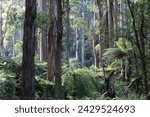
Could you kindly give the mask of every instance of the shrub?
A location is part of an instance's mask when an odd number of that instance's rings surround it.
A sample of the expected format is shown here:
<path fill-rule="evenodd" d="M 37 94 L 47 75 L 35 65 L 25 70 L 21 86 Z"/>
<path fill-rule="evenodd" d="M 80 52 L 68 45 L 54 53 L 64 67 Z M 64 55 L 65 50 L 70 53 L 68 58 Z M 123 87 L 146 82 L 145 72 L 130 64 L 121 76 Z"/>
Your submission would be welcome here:
<path fill-rule="evenodd" d="M 62 77 L 63 81 L 64 92 L 67 97 L 67 98 L 72 99 L 81 99 L 85 97 L 96 98 L 96 97 L 91 96 L 94 94 L 95 96 L 95 93 L 92 92 L 102 93 L 102 88 L 104 85 L 104 81 L 100 78 L 99 74 L 100 73 L 96 71 L 96 70 L 88 68 L 80 68 L 70 67 L 68 68 L 64 67 L 63 69 L 63 73 Z"/>
<path fill-rule="evenodd" d="M 0 79 L 0 99 L 4 99 L 6 100 L 9 99 L 7 100 L 14 99 L 19 99 L 19 96 L 17 96 L 17 90 L 16 90 L 19 86 L 19 85 L 15 79 L 14 77 L 9 76 L 5 76 L 1 74 Z"/>
<path fill-rule="evenodd" d="M 39 77 L 36 77 L 36 85 L 35 83 L 36 87 L 36 99 L 49 99 L 49 98 L 53 99 L 54 97 L 54 83 L 47 80 L 45 80 Z"/>

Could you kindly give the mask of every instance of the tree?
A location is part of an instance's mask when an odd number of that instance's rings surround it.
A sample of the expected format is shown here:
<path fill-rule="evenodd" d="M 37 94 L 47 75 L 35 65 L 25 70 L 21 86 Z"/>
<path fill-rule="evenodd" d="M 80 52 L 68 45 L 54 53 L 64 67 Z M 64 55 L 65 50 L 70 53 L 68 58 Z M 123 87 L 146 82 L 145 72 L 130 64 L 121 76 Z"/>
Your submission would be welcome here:
<path fill-rule="evenodd" d="M 102 57 L 104 45 L 103 47 L 103 42 L 102 29 L 104 29 L 100 27 L 102 27 L 99 23 L 99 46 L 100 44 L 99 50 L 100 48 L 99 53 L 99 63 L 100 61 L 99 66 L 102 67 L 103 67 L 103 62 Z M 104 18 L 102 16 L 104 11 L 102 9 L 104 1 L 102 0 L 96 0 L 98 8 L 99 20 L 99 22 L 102 22 L 102 18 Z"/>
<path fill-rule="evenodd" d="M 108 30 L 109 34 L 109 47 L 114 47 L 114 28 L 113 15 L 113 0 L 107 0 L 108 8 L 108 28 L 109 32 Z"/>
<path fill-rule="evenodd" d="M 62 0 L 59 0 L 55 1 L 51 0 L 50 2 L 49 0 L 49 10 L 50 24 L 48 38 L 48 78 L 51 82 L 52 81 L 54 80 L 55 84 L 55 95 L 57 99 L 60 99 L 61 97 L 61 57 L 62 41 L 62 34 L 63 30 L 62 21 Z"/>
<path fill-rule="evenodd" d="M 82 40 L 81 45 L 82 43 L 81 48 L 81 66 L 84 67 L 85 63 L 85 44 L 84 31 L 82 27 L 81 32 L 82 33 L 81 36 Z M 81 10 L 80 8 L 81 12 L 81 16 L 84 21 L 85 14 L 84 11 L 83 7 L 84 8 L 83 6 L 85 2 L 83 1 L 85 0 L 81 0 Z"/>
<path fill-rule="evenodd" d="M 36 11 L 36 0 L 26 0 L 26 6 L 25 17 L 24 26 L 23 43 L 23 49 L 22 66 L 22 99 L 28 100 L 31 99 L 35 99 L 35 84 L 34 86 L 35 80 L 35 67 L 34 63 L 35 49 L 35 44 L 36 40 L 35 35 L 35 27 Z"/>
<path fill-rule="evenodd" d="M 79 56 L 79 52 L 78 54 L 79 50 L 79 46 L 78 33 L 78 28 L 76 26 L 75 29 L 74 34 L 75 32 L 74 36 L 75 34 L 75 56 L 76 62 L 78 65 Z"/>
<path fill-rule="evenodd" d="M 69 64 L 70 54 L 70 20 L 69 16 L 70 12 L 70 1 L 68 0 L 66 0 L 66 52 L 67 64 Z"/>
<path fill-rule="evenodd" d="M 2 40 L 2 0 L 1 0 L 0 11 L 1 11 L 0 14 L 0 56 L 2 56 L 2 44 L 1 46 Z"/>
<path fill-rule="evenodd" d="M 1 4 L 0 9 L 1 13 L 0 14 L 0 56 L 5 57 L 4 50 L 4 43 L 3 30 L 2 28 L 3 22 L 2 14 L 3 10 L 2 6 L 3 4 L 3 0 L 1 0 Z"/>
<path fill-rule="evenodd" d="M 57 27 L 56 18 L 57 17 L 55 12 L 56 10 L 56 5 L 55 1 L 51 0 L 49 0 L 48 2 L 49 8 L 49 12 L 48 10 L 49 14 L 49 17 L 50 23 L 48 35 L 48 61 L 47 59 L 48 65 L 48 71 L 47 78 L 49 81 L 53 81 L 55 78 L 56 64 L 55 65 L 56 58 L 56 54 L 55 56 L 56 52 L 56 46 L 57 48 L 56 42 L 57 38 L 56 37 L 57 29 L 56 31 Z"/>
<path fill-rule="evenodd" d="M 47 30 L 46 29 L 42 29 L 41 31 L 40 38 L 40 60 L 43 61 L 47 61 Z M 47 9 L 47 0 L 41 0 L 41 11 L 45 13 L 46 13 Z"/>
<path fill-rule="evenodd" d="M 139 29 L 138 29 L 136 25 L 137 25 L 136 19 L 134 18 L 136 18 L 135 15 L 136 15 L 135 12 L 134 6 L 135 4 L 129 0 L 127 0 L 128 5 L 130 13 L 131 13 L 132 23 L 133 31 L 134 29 L 135 44 L 137 48 L 139 54 L 141 66 L 142 76 L 144 83 L 144 91 L 146 92 L 144 92 L 146 96 L 148 95 L 149 91 L 148 84 L 147 69 L 146 61 L 145 56 L 146 58 L 145 49 L 145 36 L 143 34 L 144 25 L 145 21 L 145 14 L 144 16 L 145 8 L 145 2 L 143 2 L 143 4 L 140 8 L 140 10 L 139 10 L 141 14 L 140 17 L 141 19 Z"/>
<path fill-rule="evenodd" d="M 117 41 L 118 39 L 118 0 L 115 0 L 114 5 L 114 40 Z"/>
<path fill-rule="evenodd" d="M 125 32 L 127 31 L 125 31 L 126 25 L 126 8 L 127 10 L 126 4 L 126 0 L 121 0 L 120 7 L 121 12 L 120 10 L 121 13 L 120 18 L 121 19 L 120 24 L 121 32 L 121 36 L 124 37 L 126 36 Z M 117 3 L 116 2 L 116 4 L 117 4 Z"/>
<path fill-rule="evenodd" d="M 100 31 L 100 29 L 98 26 L 99 29 L 98 29 L 97 28 L 97 21 L 100 20 L 101 14 L 100 16 L 101 9 L 98 10 L 100 10 L 99 13 L 99 14 L 94 12 L 93 15 L 93 20 L 94 18 L 93 22 L 94 26 L 93 25 L 94 29 L 93 44 L 93 49 L 94 57 L 95 67 L 97 67 L 98 69 L 100 62 L 100 51 L 99 53 L 100 47 L 100 32 L 99 34 Z M 98 8 L 102 6 L 101 5 L 100 1 L 97 2 L 98 4 Z M 96 2 L 95 0 L 93 3 L 93 7 L 96 6 Z M 98 18 L 99 16 L 99 20 Z M 99 30 L 98 32 L 97 30 Z"/>

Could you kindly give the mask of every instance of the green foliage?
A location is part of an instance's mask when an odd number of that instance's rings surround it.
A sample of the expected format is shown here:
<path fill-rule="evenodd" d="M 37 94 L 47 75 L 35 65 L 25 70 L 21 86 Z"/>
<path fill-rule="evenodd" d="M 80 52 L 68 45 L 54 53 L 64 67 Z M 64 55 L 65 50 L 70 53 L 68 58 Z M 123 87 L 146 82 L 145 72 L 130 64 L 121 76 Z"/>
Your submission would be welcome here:
<path fill-rule="evenodd" d="M 46 12 L 42 12 L 38 11 L 37 13 L 36 22 L 37 27 L 44 30 L 47 30 L 50 23 L 49 24 L 49 19 L 47 13 Z"/>
<path fill-rule="evenodd" d="M 114 48 L 110 48 L 106 49 L 105 53 L 103 54 L 103 58 L 106 59 L 111 58 L 115 58 L 120 59 L 129 57 L 132 53 L 132 49 L 133 51 L 131 44 L 129 42 L 122 38 L 121 38 L 116 42 L 116 46 L 118 47 Z"/>
<path fill-rule="evenodd" d="M 53 99 L 52 98 L 54 99 L 54 83 L 47 80 L 45 80 L 39 77 L 36 77 L 36 98 L 39 99 L 51 99 L 49 98 Z"/>
<path fill-rule="evenodd" d="M 102 93 L 102 88 L 104 84 L 103 80 L 101 79 L 99 74 L 98 73 L 98 72 L 93 69 L 85 68 L 80 68 L 68 67 L 70 68 L 64 67 L 63 69 L 63 73 L 62 77 L 63 81 L 63 84 L 67 98 L 72 99 L 81 99 L 86 97 L 90 97 L 91 98 L 93 94 L 93 92 Z M 94 96 L 93 98 L 95 98 Z"/>
<path fill-rule="evenodd" d="M 0 71 L 0 72 L 0 99 L 9 99 L 7 100 L 15 99 L 19 99 L 19 97 L 17 95 L 17 90 L 15 90 L 19 87 L 19 83 L 18 85 L 17 81 L 14 76 L 11 76 L 7 74 L 1 72 L 3 71 Z"/>
<path fill-rule="evenodd" d="M 42 61 L 36 60 L 35 59 L 36 62 L 35 67 L 35 71 L 37 76 L 41 76 L 42 77 L 47 71 L 47 63 Z"/>
<path fill-rule="evenodd" d="M 13 60 L 12 59 L 0 58 L 0 70 L 6 73 L 7 73 L 11 74 L 9 73 L 13 74 L 17 74 L 18 76 L 19 72 L 20 74 L 21 68 L 20 64 L 18 64 Z"/>
<path fill-rule="evenodd" d="M 118 42 L 117 40 L 116 43 L 117 47 L 123 51 L 124 52 L 132 50 L 132 47 L 130 43 L 126 40 L 122 38 L 119 38 Z"/>
<path fill-rule="evenodd" d="M 100 48 L 100 44 L 98 44 L 95 46 L 95 50 L 97 53 L 100 52 L 101 46 Z"/>
<path fill-rule="evenodd" d="M 23 41 L 22 40 L 18 40 L 15 44 L 14 47 L 15 51 L 19 57 L 20 56 L 22 55 L 22 47 Z"/>

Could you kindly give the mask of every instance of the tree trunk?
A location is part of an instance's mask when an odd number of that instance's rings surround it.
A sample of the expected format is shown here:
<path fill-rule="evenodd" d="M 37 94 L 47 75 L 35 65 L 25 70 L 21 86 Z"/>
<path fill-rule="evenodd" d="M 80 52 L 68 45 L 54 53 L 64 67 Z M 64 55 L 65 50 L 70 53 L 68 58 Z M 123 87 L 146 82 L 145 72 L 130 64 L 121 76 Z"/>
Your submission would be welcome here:
<path fill-rule="evenodd" d="M 92 44 L 93 46 L 93 53 L 94 57 L 95 67 L 99 68 L 100 58 L 99 57 L 99 53 L 100 55 L 98 48 L 96 47 L 100 44 L 99 41 L 99 34 L 95 33 L 97 29 L 96 28 L 96 22 L 98 19 L 98 14 L 94 12 L 93 15 L 93 22 L 94 32 Z M 96 1 L 94 1 L 93 4 L 93 6 L 96 5 Z"/>
<path fill-rule="evenodd" d="M 126 22 L 125 16 L 126 12 L 126 7 L 127 9 L 126 4 L 126 0 L 121 0 L 121 2 L 120 7 L 121 5 L 120 9 L 121 15 L 120 14 L 121 18 L 120 17 L 121 21 L 120 23 L 121 29 L 121 36 L 124 37 L 125 37 L 126 33 L 125 35 L 126 24 L 125 26 Z"/>
<path fill-rule="evenodd" d="M 56 31 L 57 33 L 56 26 L 56 13 L 55 15 L 56 7 L 56 1 L 52 0 L 50 0 L 48 1 L 49 5 L 49 20 L 51 21 L 50 24 L 48 36 L 48 61 L 47 59 L 48 65 L 48 71 L 47 78 L 49 81 L 53 81 L 55 78 L 55 73 L 56 69 L 55 58 L 56 60 L 55 56 L 56 58 L 55 52 L 56 54 L 56 38 L 57 40 L 56 35 Z"/>
<path fill-rule="evenodd" d="M 23 82 L 22 89 L 22 99 L 28 100 L 35 99 L 35 77 L 35 67 L 34 63 L 35 49 L 35 44 L 36 40 L 35 35 L 35 27 L 36 11 L 36 0 L 26 0 L 26 7 L 25 16 L 24 27 L 23 44 L 23 50 L 22 67 L 22 84 Z"/>
<path fill-rule="evenodd" d="M 40 37 L 40 60 L 43 61 L 47 61 L 47 31 L 43 29 L 42 30 Z M 41 3 L 41 10 L 42 12 L 46 12 L 47 10 L 47 0 L 42 0 Z"/>
<path fill-rule="evenodd" d="M 67 25 L 66 28 L 66 52 L 67 64 L 69 64 L 70 54 L 70 21 L 69 17 L 70 11 L 70 5 L 69 0 L 66 0 L 66 12 L 67 10 L 66 15 L 67 13 L 66 17 L 67 15 L 66 22 L 67 22 L 66 25 Z"/>
<path fill-rule="evenodd" d="M 102 44 L 104 43 L 103 40 L 104 37 L 102 37 L 102 28 L 100 27 L 102 27 L 99 23 L 99 32 L 100 30 L 99 37 L 99 43 L 100 47 L 99 56 L 99 67 L 103 67 L 103 63 L 104 65 L 102 57 L 103 51 L 103 49 L 106 47 Z M 99 19 L 101 22 L 103 15 L 102 17 L 104 10 L 102 10 L 103 8 L 103 1 L 101 0 L 96 0 L 97 2 L 98 7 Z"/>
<path fill-rule="evenodd" d="M 55 0 L 50 0 L 49 3 L 49 15 L 51 23 L 49 28 L 48 41 L 48 80 L 53 81 L 51 80 L 55 80 L 55 93 L 56 99 L 61 99 L 61 58 L 62 42 L 62 34 L 63 30 L 62 21 L 62 0 L 58 0 L 54 1 Z"/>
<path fill-rule="evenodd" d="M 120 23 L 120 27 L 121 31 L 120 29 L 120 35 L 121 37 L 125 37 L 125 32 L 124 34 L 125 30 L 125 12 L 126 14 L 125 10 L 126 12 L 126 6 L 125 8 L 126 5 L 125 0 L 121 0 L 120 7 L 120 13 L 121 11 L 120 20 L 121 18 Z M 125 60 L 125 59 L 122 59 L 121 62 L 121 69 L 122 81 L 126 81 L 127 79 L 126 75 L 127 77 L 126 73 L 127 75 L 126 68 L 127 70 L 126 65 L 127 64 Z"/>
<path fill-rule="evenodd" d="M 118 39 L 118 0 L 115 0 L 114 9 L 114 40 L 117 41 Z"/>
<path fill-rule="evenodd" d="M 113 0 L 107 0 L 108 2 L 108 26 L 109 30 L 108 28 L 109 32 L 109 46 L 110 48 L 114 47 L 114 29 L 113 16 Z"/>
<path fill-rule="evenodd" d="M 85 64 L 85 57 L 84 59 L 85 51 L 84 53 L 85 49 L 85 45 L 84 34 L 83 29 L 81 29 L 81 33 L 82 31 L 81 36 L 82 39 L 81 44 L 81 64 L 83 68 Z M 82 10 L 82 19 L 84 19 L 84 12 Z"/>
<path fill-rule="evenodd" d="M 109 48 L 109 32 L 108 19 L 108 11 L 106 11 L 106 19 L 105 32 L 105 40 L 104 44 L 105 48 Z"/>
<path fill-rule="evenodd" d="M 1 4 L 0 7 L 1 11 L 0 16 L 0 58 L 2 55 L 2 48 L 1 44 L 2 40 L 2 0 L 1 0 Z"/>
<path fill-rule="evenodd" d="M 3 9 L 2 7 L 3 3 L 3 0 L 1 0 L 1 4 L 0 9 L 1 9 L 0 20 L 0 55 L 1 57 L 5 57 L 4 50 L 4 42 L 3 44 L 4 40 L 3 31 L 2 27 L 3 23 L 2 13 Z"/>
<path fill-rule="evenodd" d="M 57 42 L 56 57 L 56 63 L 54 64 L 58 64 L 56 66 L 56 72 L 55 87 L 55 95 L 57 99 L 61 99 L 61 56 L 62 42 L 62 35 L 63 31 L 62 20 L 62 0 L 57 0 Z"/>
<path fill-rule="evenodd" d="M 79 45 L 78 34 L 78 30 L 76 26 L 75 31 L 75 53 L 76 65 L 78 64 L 78 60 L 79 58 L 78 53 L 79 49 Z"/>

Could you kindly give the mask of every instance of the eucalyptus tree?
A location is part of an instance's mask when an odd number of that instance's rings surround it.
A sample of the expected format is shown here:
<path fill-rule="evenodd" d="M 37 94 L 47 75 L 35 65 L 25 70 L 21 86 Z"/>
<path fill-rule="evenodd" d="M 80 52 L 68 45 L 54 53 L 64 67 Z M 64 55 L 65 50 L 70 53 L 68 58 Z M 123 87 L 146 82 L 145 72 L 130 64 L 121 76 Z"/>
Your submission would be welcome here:
<path fill-rule="evenodd" d="M 34 63 L 35 49 L 35 44 L 36 40 L 35 35 L 35 28 L 36 10 L 36 0 L 26 0 L 26 4 L 25 17 L 24 26 L 23 43 L 23 49 L 22 66 L 22 99 L 28 100 L 35 99 L 35 67 Z"/>
<path fill-rule="evenodd" d="M 40 40 L 40 60 L 43 61 L 47 61 L 47 29 L 41 29 Z M 41 0 L 40 6 L 41 8 L 42 13 L 46 15 L 47 15 L 47 0 Z"/>
<path fill-rule="evenodd" d="M 63 0 L 59 0 L 53 1 L 55 0 L 51 0 L 47 3 L 49 4 L 49 9 L 48 7 L 49 13 L 49 17 L 50 23 L 48 37 L 48 76 L 48 80 L 56 82 L 55 83 L 55 95 L 57 99 L 60 99 L 61 97 L 61 61 L 62 55 L 61 57 L 62 41 L 62 35 L 63 31 L 62 20 L 62 14 L 63 14 L 62 10 Z"/>

